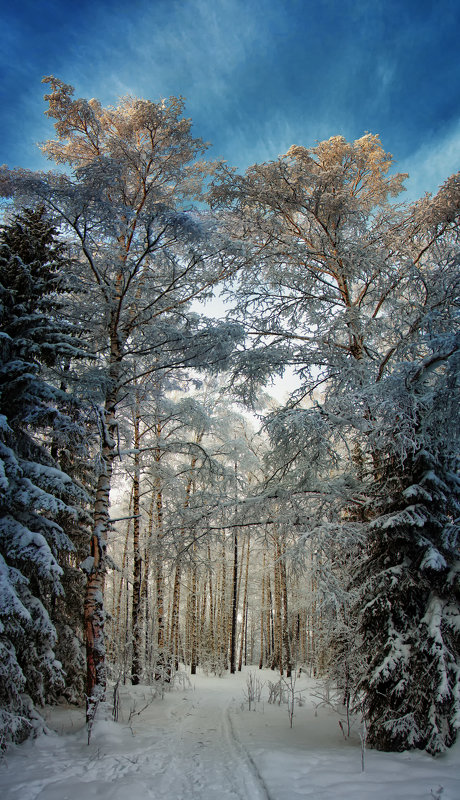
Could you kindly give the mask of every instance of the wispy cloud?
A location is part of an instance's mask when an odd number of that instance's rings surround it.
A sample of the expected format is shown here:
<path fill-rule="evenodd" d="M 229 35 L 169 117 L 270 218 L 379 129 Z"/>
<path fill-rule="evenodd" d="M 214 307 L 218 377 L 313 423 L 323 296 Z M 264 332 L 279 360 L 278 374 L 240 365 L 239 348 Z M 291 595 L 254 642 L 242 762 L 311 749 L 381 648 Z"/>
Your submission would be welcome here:
<path fill-rule="evenodd" d="M 40 78 L 50 73 L 75 86 L 77 96 L 98 97 L 105 104 L 116 103 L 119 96 L 130 94 L 154 100 L 178 94 L 186 97 L 186 113 L 194 120 L 194 134 L 213 142 L 212 157 L 221 157 L 241 169 L 254 162 L 274 159 L 295 143 L 309 146 L 338 133 L 351 140 L 368 131 L 380 134 L 384 147 L 394 152 L 399 169 L 411 172 L 410 194 L 431 190 L 458 165 L 458 123 L 454 120 L 455 84 L 459 71 L 453 0 L 441 0 L 429 15 L 418 0 L 321 0 L 132 0 L 128 8 L 125 0 L 82 0 L 76 5 L 67 0 L 47 0 L 40 4 L 27 0 L 9 9 L 0 66 L 5 76 L 0 88 L 1 161 L 33 167 L 41 165 L 32 143 L 53 135 L 52 123 L 45 118 Z M 421 57 L 429 47 L 429 62 Z"/>
<path fill-rule="evenodd" d="M 421 146 L 411 155 L 398 165 L 400 171 L 408 172 L 410 177 L 406 184 L 408 199 L 416 199 L 420 197 L 426 192 L 435 193 L 441 184 L 452 174 L 457 172 L 460 168 L 460 115 L 455 123 L 451 124 L 446 130 L 430 137 L 428 141 Z"/>
<path fill-rule="evenodd" d="M 152 99 L 172 92 L 186 94 L 190 102 L 195 103 L 198 98 L 211 104 L 214 99 L 229 91 L 235 75 L 244 66 L 249 55 L 262 46 L 267 33 L 259 4 L 253 1 L 233 0 L 172 0 L 165 2 L 141 3 L 134 11 L 134 18 L 121 8 L 105 17 L 103 28 L 93 24 L 91 34 L 87 32 L 79 49 L 72 55 L 73 69 L 76 65 L 81 79 L 86 72 L 101 83 L 106 91 L 112 91 L 115 85 L 124 92 L 139 93 L 139 86 L 145 87 Z M 92 45 L 97 39 L 99 47 L 95 50 Z M 98 70 L 91 69 L 96 62 Z"/>

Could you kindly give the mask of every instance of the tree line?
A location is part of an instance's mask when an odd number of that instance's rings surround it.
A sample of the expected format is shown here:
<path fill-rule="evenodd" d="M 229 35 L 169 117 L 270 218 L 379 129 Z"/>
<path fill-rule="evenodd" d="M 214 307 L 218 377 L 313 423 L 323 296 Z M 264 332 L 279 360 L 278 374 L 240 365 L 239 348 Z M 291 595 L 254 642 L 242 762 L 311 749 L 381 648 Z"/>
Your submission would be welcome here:
<path fill-rule="evenodd" d="M 0 413 L 1 502 L 0 547 L 1 747 L 32 735 L 42 724 L 38 707 L 63 695 L 75 703 L 85 697 L 88 729 L 105 694 L 107 679 L 170 681 L 181 662 L 221 672 L 250 662 L 288 672 L 301 665 L 334 681 L 345 703 L 365 716 L 370 744 L 381 749 L 443 751 L 455 741 L 459 715 L 458 450 L 459 174 L 451 176 L 436 194 L 412 203 L 396 203 L 407 175 L 392 174 L 393 161 L 375 134 L 351 142 L 336 136 L 311 148 L 296 146 L 272 162 L 251 166 L 242 176 L 225 163 L 206 160 L 204 142 L 193 137 L 182 99 L 147 101 L 129 97 L 106 109 L 96 100 L 75 99 L 72 87 L 50 76 L 47 115 L 55 121 L 56 138 L 41 148 L 61 169 L 43 173 L 2 167 L 0 176 L 6 214 L 0 237 L 1 342 Z M 296 387 L 283 405 L 268 402 L 262 387 L 289 368 L 296 375 Z M 210 299 L 216 288 L 230 300 L 226 320 L 207 318 L 196 304 Z M 256 435 L 240 410 L 245 404 L 260 416 L 261 429 Z"/>

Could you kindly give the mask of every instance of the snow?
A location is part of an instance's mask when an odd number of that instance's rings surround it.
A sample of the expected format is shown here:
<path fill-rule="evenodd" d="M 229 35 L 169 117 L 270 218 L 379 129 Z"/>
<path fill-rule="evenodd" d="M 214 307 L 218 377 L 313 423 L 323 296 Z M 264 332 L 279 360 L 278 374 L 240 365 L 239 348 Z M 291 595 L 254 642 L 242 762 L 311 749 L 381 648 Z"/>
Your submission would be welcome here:
<path fill-rule="evenodd" d="M 460 796 L 460 744 L 436 759 L 418 751 L 395 754 L 366 750 L 362 772 L 359 724 L 345 740 L 339 726 L 339 716 L 327 705 L 318 705 L 314 681 L 304 676 L 296 680 L 295 693 L 303 698 L 301 705 L 296 704 L 292 730 L 289 725 L 288 704 L 268 704 L 268 681 L 278 680 L 274 672 L 252 668 L 256 678 L 264 683 L 260 700 L 251 712 L 245 699 L 249 667 L 244 673 L 221 678 L 202 674 L 191 676 L 182 673 L 182 680 L 161 697 L 154 697 L 153 686 L 121 687 L 119 721 L 113 723 L 108 708 L 103 714 L 100 708 L 88 747 L 83 711 L 66 706 L 46 710 L 47 722 L 56 731 L 11 749 L 0 764 L 0 794 L 3 800 L 182 800 L 348 800 L 457 800 Z"/>

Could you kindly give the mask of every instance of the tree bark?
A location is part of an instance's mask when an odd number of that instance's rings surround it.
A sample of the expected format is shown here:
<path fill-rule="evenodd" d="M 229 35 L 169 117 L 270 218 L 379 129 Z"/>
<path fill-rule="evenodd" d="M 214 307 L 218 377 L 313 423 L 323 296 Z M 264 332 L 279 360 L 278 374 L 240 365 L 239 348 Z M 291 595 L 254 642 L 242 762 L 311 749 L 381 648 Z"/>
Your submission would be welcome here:
<path fill-rule="evenodd" d="M 238 667 L 238 671 L 242 671 L 243 654 L 245 650 L 247 626 L 247 608 L 248 586 L 249 565 L 250 551 L 250 541 L 248 533 L 247 542 L 247 553 L 246 562 L 245 579 L 243 600 L 242 613 L 242 622 L 241 637 L 239 658 Z"/>
<path fill-rule="evenodd" d="M 266 612 L 265 587 L 265 578 L 266 556 L 265 547 L 264 549 L 263 555 L 262 576 L 261 598 L 260 621 L 260 650 L 259 669 L 263 668 L 265 662 L 264 655 L 265 626 Z M 268 639 L 269 637 L 269 631 L 268 633 Z"/>
<path fill-rule="evenodd" d="M 131 679 L 132 685 L 138 685 L 141 677 L 142 665 L 141 653 L 142 649 L 141 638 L 141 574 L 142 564 L 140 540 L 140 415 L 140 401 L 139 392 L 137 389 L 134 413 L 134 456 L 133 493 L 133 578 L 132 601 L 132 648 Z"/>
<path fill-rule="evenodd" d="M 233 674 L 236 670 L 236 643 L 238 602 L 237 604 L 238 586 L 238 540 L 237 529 L 235 528 L 233 539 L 233 565 L 232 588 L 231 626 L 230 653 L 230 672 Z"/>
<path fill-rule="evenodd" d="M 99 703 L 105 699 L 106 688 L 104 587 L 106 568 L 107 536 L 109 525 L 109 499 L 114 461 L 117 449 L 117 429 L 115 415 L 117 399 L 117 386 L 119 343 L 112 340 L 112 356 L 114 360 L 112 364 L 113 389 L 107 393 L 104 411 L 101 415 L 102 445 L 101 468 L 97 483 L 94 511 L 94 520 L 90 546 L 91 564 L 87 581 L 84 605 L 84 623 L 86 646 L 87 675 L 86 688 L 86 717 L 89 735 Z"/>

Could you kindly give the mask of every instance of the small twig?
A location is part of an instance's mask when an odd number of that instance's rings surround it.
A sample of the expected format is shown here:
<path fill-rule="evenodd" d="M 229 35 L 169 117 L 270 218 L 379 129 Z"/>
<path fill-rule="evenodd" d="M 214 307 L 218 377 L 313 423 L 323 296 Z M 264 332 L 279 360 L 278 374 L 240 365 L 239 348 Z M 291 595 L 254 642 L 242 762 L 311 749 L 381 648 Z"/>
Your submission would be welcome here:
<path fill-rule="evenodd" d="M 152 705 L 156 698 L 156 691 L 151 698 L 140 710 L 136 711 L 132 709 L 129 716 L 128 722 L 131 722 L 132 718 L 139 715 Z"/>

